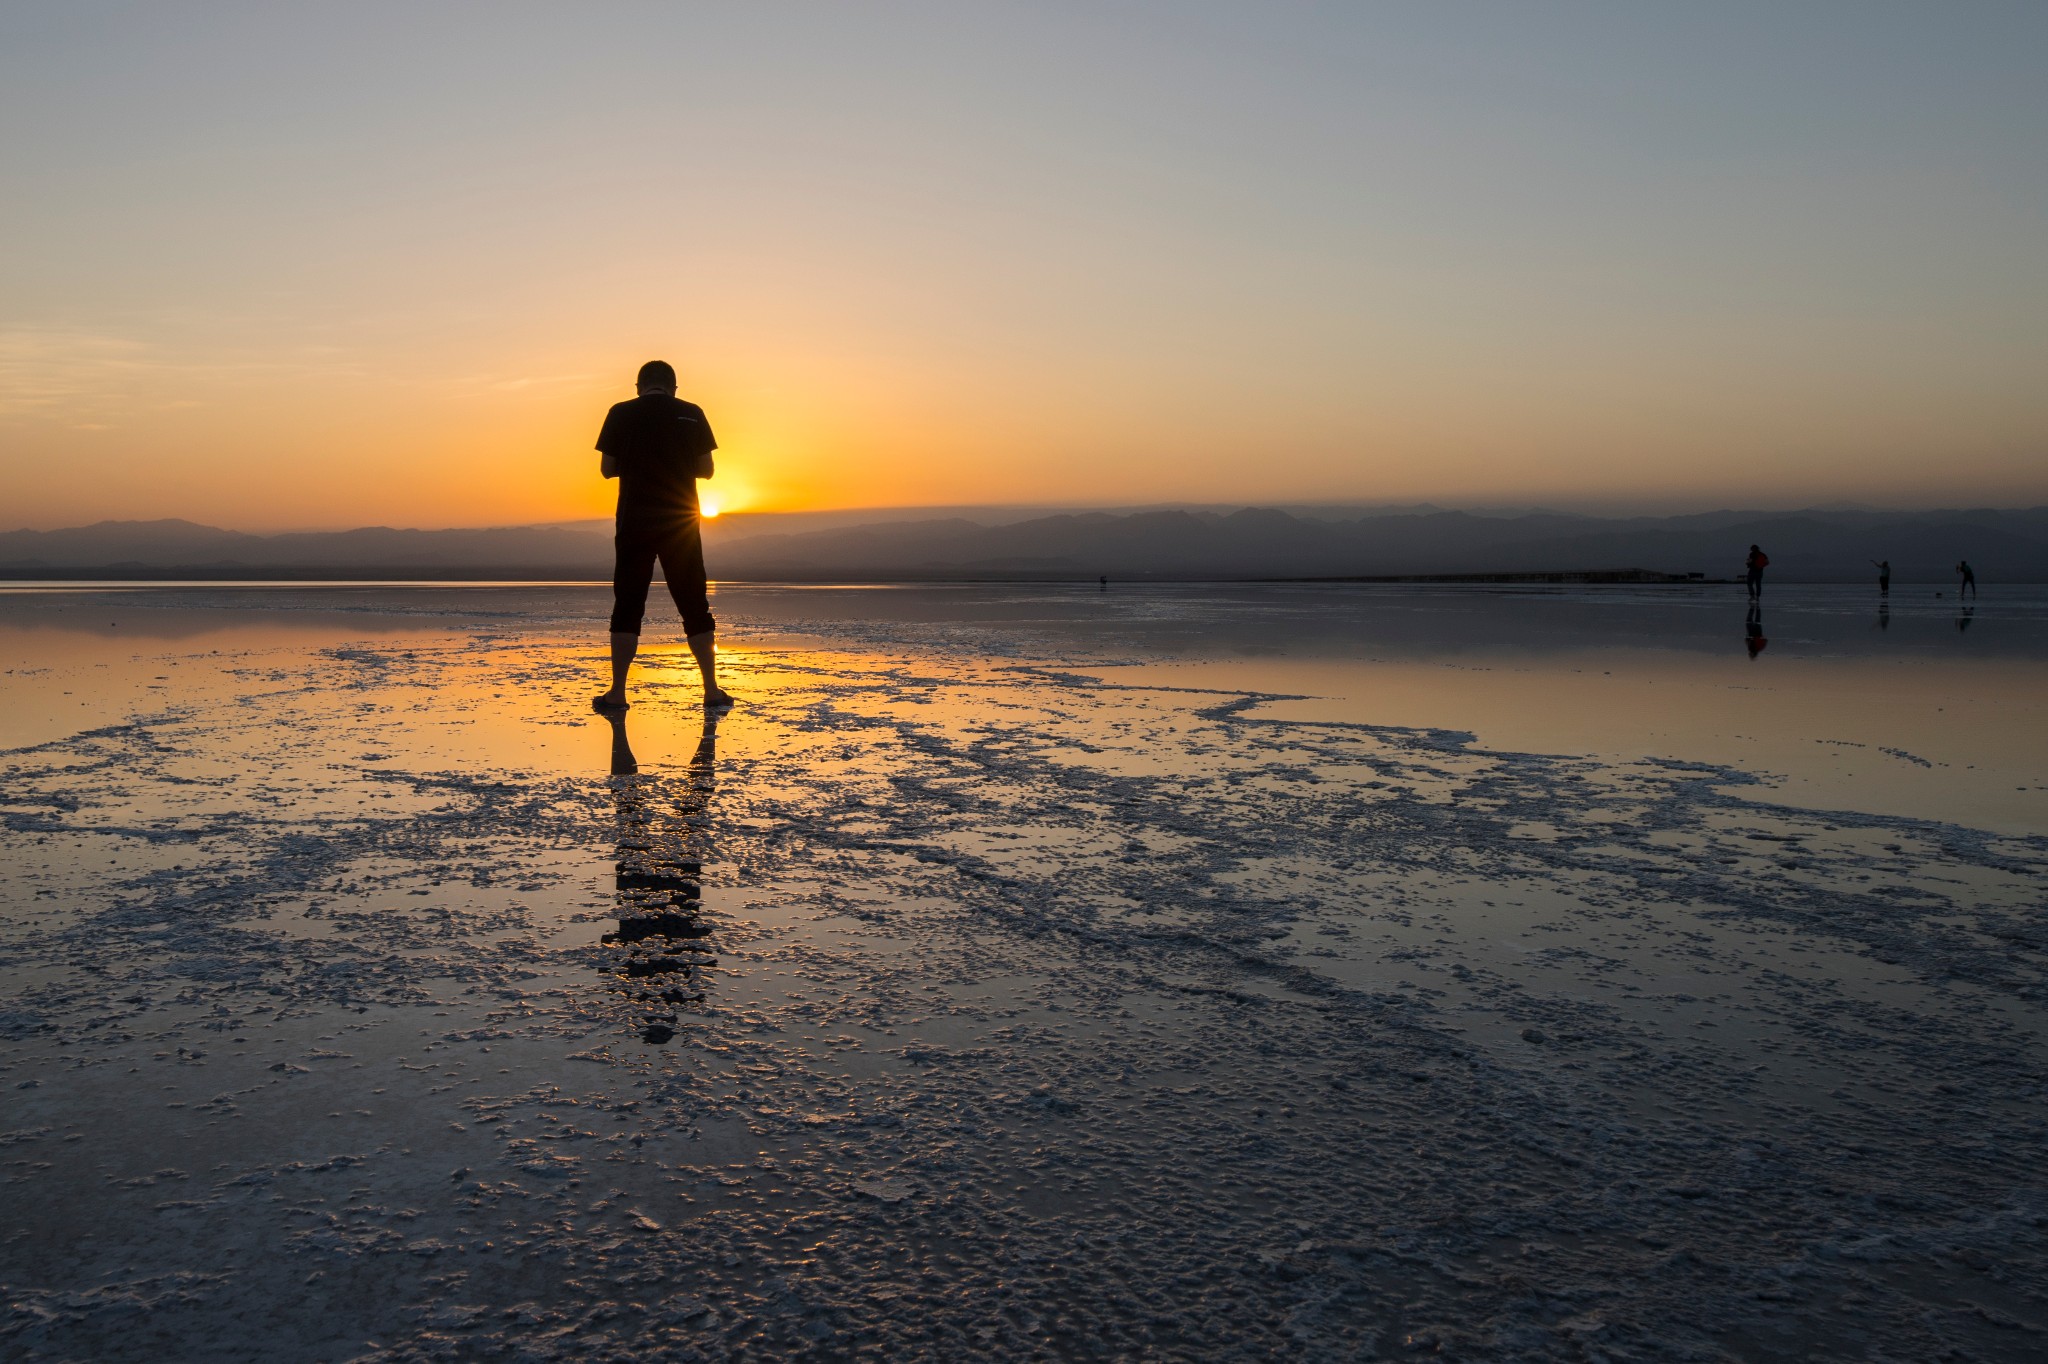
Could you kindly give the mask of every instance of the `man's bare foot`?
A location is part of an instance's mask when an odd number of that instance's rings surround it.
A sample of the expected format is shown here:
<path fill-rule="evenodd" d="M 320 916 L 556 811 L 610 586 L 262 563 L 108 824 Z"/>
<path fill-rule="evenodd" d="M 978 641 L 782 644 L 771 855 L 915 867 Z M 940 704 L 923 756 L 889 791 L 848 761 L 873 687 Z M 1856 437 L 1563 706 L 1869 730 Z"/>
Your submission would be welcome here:
<path fill-rule="evenodd" d="M 706 694 L 704 704 L 707 709 L 718 709 L 729 708 L 735 704 L 735 698 L 729 693 L 721 689 L 715 689 Z"/>
<path fill-rule="evenodd" d="M 621 711 L 631 708 L 622 691 L 609 691 L 594 697 L 592 704 L 594 709 L 601 711 Z"/>

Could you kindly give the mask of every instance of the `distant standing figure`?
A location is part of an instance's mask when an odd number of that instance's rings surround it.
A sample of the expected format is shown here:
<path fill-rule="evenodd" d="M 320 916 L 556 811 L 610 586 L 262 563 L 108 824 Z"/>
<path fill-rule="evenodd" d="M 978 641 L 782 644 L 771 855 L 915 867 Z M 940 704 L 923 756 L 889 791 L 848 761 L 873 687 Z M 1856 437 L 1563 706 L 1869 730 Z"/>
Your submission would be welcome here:
<path fill-rule="evenodd" d="M 713 476 L 716 442 L 702 408 L 676 397 L 676 371 L 663 360 L 642 365 L 636 383 L 639 397 L 611 407 L 597 440 L 602 477 L 619 479 L 615 541 L 614 605 L 610 621 L 612 687 L 593 700 L 600 710 L 625 710 L 627 675 L 636 652 L 654 566 L 659 560 L 670 593 L 683 619 L 687 643 L 699 667 L 706 707 L 729 706 L 733 699 L 718 686 L 715 677 L 715 621 L 710 611 L 701 540 L 696 482 Z"/>
<path fill-rule="evenodd" d="M 1977 586 L 1973 570 L 1966 560 L 1958 562 L 1956 569 L 1960 576 L 1959 598 L 1963 596 L 1977 593 Z"/>
<path fill-rule="evenodd" d="M 1107 588 L 1107 579 L 1105 574 L 1099 577 L 1099 590 L 1105 592 Z"/>
<path fill-rule="evenodd" d="M 1888 560 L 1883 561 L 1871 561 L 1878 570 L 1878 583 L 1881 595 L 1888 595 L 1891 572 Z"/>
<path fill-rule="evenodd" d="M 1749 598 L 1760 600 L 1764 569 L 1769 565 L 1768 557 L 1756 544 L 1752 544 L 1745 561 L 1747 587 Z"/>

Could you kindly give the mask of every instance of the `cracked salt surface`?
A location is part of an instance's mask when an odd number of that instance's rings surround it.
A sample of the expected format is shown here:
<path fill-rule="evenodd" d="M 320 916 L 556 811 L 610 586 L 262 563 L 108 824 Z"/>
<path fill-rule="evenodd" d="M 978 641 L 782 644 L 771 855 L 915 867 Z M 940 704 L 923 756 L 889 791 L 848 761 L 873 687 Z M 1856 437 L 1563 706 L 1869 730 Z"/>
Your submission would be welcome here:
<path fill-rule="evenodd" d="M 3 755 L 5 1012 L 6 1352 L 22 1359 L 922 1358 L 2033 1359 L 2043 1352 L 2044 839 L 2029 830 L 2034 793 L 2006 794 L 1981 826 L 1947 822 L 1969 738 L 1931 729 L 1860 806 L 1785 799 L 1801 763 L 1898 738 L 1837 727 L 1762 778 L 1713 757 L 1715 742 L 1505 745 L 1523 701 L 1591 655 L 1495 657 L 1505 689 L 1444 684 L 1457 713 L 1385 724 L 1425 648 L 1308 687 L 1293 655 L 1231 663 L 1187 639 L 1299 601 L 1159 588 L 1104 603 L 1046 588 L 912 594 L 721 591 L 737 711 L 708 725 L 678 651 L 654 649 L 636 708 L 615 724 L 586 710 L 600 659 L 575 622 L 588 593 L 108 594 L 137 640 L 54 629 L 48 603 L 13 604 L 17 744 Z M 1319 598 L 1344 628 L 1469 600 L 1408 593 Z M 1513 598 L 1511 612 L 1570 623 L 1610 606 L 1587 594 Z M 2015 711 L 2005 761 L 2040 762 L 2042 730 Z M 1672 718 L 1610 695 L 1607 735 Z M 1305 628 L 1252 642 L 1337 661 Z M 1978 663 L 1999 677 L 2043 668 L 2018 647 Z M 91 725 L 58 723 L 84 692 Z M 1989 607 L 1969 642 L 2001 638 Z"/>

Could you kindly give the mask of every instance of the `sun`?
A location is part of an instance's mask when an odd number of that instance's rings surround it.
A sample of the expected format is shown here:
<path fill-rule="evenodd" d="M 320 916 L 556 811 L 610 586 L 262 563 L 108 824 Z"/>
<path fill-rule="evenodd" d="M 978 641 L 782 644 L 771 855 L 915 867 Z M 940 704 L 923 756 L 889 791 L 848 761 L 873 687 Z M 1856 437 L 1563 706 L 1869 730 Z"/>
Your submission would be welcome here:
<path fill-rule="evenodd" d="M 705 492 L 700 495 L 699 502 L 699 508 L 701 515 L 707 518 L 715 518 L 720 514 L 721 503 L 717 493 Z"/>

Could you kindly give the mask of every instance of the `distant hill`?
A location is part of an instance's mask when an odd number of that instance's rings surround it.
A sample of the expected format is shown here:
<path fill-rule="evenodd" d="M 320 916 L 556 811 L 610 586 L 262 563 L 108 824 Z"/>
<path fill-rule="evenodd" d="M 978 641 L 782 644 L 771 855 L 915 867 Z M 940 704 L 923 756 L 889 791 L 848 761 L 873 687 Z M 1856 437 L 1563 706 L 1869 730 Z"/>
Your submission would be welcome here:
<path fill-rule="evenodd" d="M 1386 576 L 1440 573 L 1639 569 L 1736 577 L 1750 542 L 1764 544 L 1780 581 L 1856 581 L 1872 577 L 1869 559 L 1889 558 L 1900 581 L 1946 581 L 1957 558 L 1969 557 L 1983 578 L 2007 581 L 2048 581 L 2048 510 L 1890 513 L 1851 511 L 1779 513 L 1721 512 L 1678 517 L 1614 519 L 1547 513 L 1489 517 L 1456 511 L 1369 515 L 1349 520 L 1312 519 L 1268 509 L 1055 515 L 991 528 L 964 518 L 885 524 L 797 534 L 762 534 L 722 548 L 716 568 L 721 577 L 788 578 L 1021 576 L 1211 578 Z"/>
<path fill-rule="evenodd" d="M 0 571 L 12 577 L 46 571 L 61 576 L 83 570 L 218 570 L 221 576 L 259 576 L 259 571 L 318 568 L 384 576 L 391 569 L 462 570 L 501 566 L 587 576 L 593 565 L 609 563 L 609 523 L 493 529 L 411 530 L 375 526 L 346 531 L 252 535 L 172 519 L 152 521 L 107 521 L 88 526 L 43 532 L 24 530 L 0 533 Z"/>
<path fill-rule="evenodd" d="M 1957 558 L 1969 558 L 1985 581 L 2048 582 L 2048 509 L 1893 512 L 1845 509 L 1771 513 L 1728 511 L 1669 517 L 1607 518 L 1539 511 L 1489 515 L 1424 508 L 1384 511 L 1181 508 L 1130 512 L 1039 512 L 1028 509 L 950 509 L 950 515 L 908 512 L 733 515 L 705 523 L 713 571 L 725 579 L 800 580 L 1011 578 L 1241 579 L 1638 569 L 1735 577 L 1751 541 L 1766 547 L 1776 581 L 1860 581 L 1872 577 L 1869 559 L 1889 558 L 1899 581 L 1946 581 Z M 608 578 L 611 525 L 605 521 L 484 529 L 417 530 L 377 528 L 255 536 L 174 519 L 0 533 L 0 577 Z"/>

